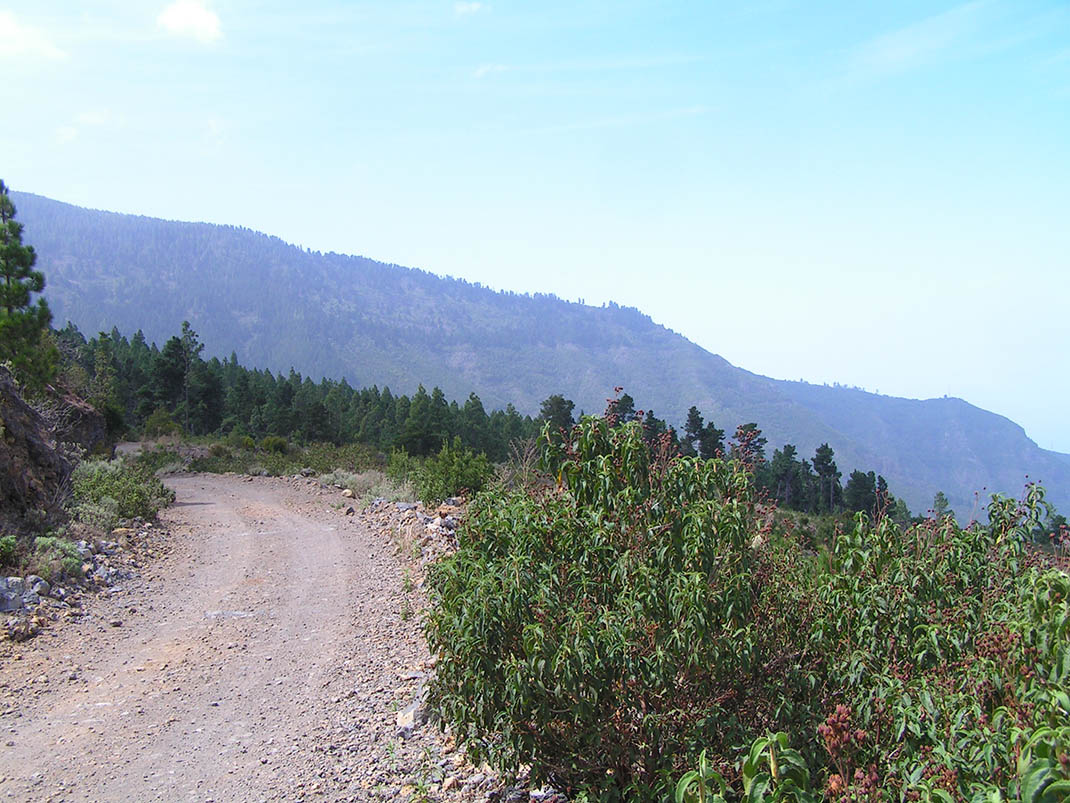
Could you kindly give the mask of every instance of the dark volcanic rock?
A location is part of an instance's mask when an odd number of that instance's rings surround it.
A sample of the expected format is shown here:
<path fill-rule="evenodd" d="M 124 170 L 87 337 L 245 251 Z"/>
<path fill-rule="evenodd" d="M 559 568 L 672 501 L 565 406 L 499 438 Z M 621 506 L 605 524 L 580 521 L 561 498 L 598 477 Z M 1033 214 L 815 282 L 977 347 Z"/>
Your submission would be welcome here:
<path fill-rule="evenodd" d="M 110 457 L 115 449 L 109 439 L 106 419 L 96 408 L 64 388 L 50 388 L 49 398 L 35 407 L 43 417 L 56 444 L 73 444 L 81 447 L 87 455 L 98 455 L 105 454 Z"/>
<path fill-rule="evenodd" d="M 70 462 L 56 450 L 53 437 L 44 418 L 23 400 L 9 372 L 0 366 L 0 528 L 19 531 L 26 525 L 60 521 L 64 516 L 61 506 L 64 491 L 72 469 Z"/>

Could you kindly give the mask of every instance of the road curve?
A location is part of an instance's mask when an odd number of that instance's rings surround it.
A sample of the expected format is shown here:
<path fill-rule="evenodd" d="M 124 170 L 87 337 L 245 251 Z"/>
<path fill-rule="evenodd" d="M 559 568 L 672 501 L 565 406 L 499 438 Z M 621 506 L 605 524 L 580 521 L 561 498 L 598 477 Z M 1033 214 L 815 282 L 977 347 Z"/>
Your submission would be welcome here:
<path fill-rule="evenodd" d="M 395 711 L 412 699 L 427 657 L 416 617 L 410 617 L 395 546 L 337 507 L 338 497 L 307 481 L 183 474 L 167 480 L 177 493 L 177 504 L 161 514 L 174 545 L 168 556 L 90 608 L 90 616 L 55 627 L 26 645 L 4 645 L 0 667 L 0 799 L 74 801 L 165 801 L 357 800 L 394 798 L 415 768 L 416 757 L 395 739 Z"/>

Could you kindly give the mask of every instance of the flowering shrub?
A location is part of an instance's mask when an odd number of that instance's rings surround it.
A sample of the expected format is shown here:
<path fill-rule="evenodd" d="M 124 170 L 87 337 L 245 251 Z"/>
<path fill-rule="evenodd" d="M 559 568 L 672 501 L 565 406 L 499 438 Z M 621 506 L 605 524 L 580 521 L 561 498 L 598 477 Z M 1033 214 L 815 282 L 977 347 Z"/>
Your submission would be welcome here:
<path fill-rule="evenodd" d="M 529 765 L 533 779 L 602 800 L 659 799 L 676 791 L 677 799 L 772 801 L 1020 801 L 1056 803 L 1070 796 L 1070 579 L 1028 543 L 1044 512 L 1043 490 L 1031 485 L 1023 502 L 993 497 L 988 524 L 961 528 L 949 517 L 902 529 L 889 519 L 860 517 L 821 555 L 808 552 L 774 524 L 778 518 L 757 502 L 746 463 L 672 456 L 666 440 L 647 443 L 637 422 L 617 426 L 588 416 L 563 438 L 541 440 L 543 481 L 493 490 L 477 498 L 459 534 L 457 553 L 433 566 L 427 636 L 439 659 L 431 700 L 470 752 L 507 770 Z"/>

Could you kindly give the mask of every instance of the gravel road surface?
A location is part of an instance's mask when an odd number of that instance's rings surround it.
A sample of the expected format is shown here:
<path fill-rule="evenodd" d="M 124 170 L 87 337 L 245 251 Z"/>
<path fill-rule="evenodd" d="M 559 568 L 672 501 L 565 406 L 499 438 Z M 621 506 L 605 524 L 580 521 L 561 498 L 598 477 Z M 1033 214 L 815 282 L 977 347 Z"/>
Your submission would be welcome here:
<path fill-rule="evenodd" d="M 74 801 L 213 801 L 398 799 L 410 796 L 413 782 L 456 759 L 431 726 L 406 742 L 396 735 L 396 712 L 415 700 L 428 661 L 417 617 L 408 614 L 419 601 L 403 582 L 404 569 L 389 539 L 338 508 L 338 494 L 303 480 L 184 474 L 167 480 L 177 493 L 177 504 L 160 514 L 172 544 L 166 556 L 87 606 L 87 615 L 49 628 L 31 642 L 0 644 L 0 799 Z"/>

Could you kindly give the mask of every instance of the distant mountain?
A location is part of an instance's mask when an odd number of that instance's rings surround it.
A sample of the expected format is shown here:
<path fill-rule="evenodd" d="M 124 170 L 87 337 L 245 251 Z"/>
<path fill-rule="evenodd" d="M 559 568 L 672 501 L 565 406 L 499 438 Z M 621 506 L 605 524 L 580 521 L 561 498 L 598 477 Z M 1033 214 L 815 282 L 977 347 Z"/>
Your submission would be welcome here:
<path fill-rule="evenodd" d="M 461 400 L 474 389 L 488 408 L 513 403 L 520 411 L 535 413 L 541 400 L 560 391 L 588 412 L 600 412 L 615 386 L 622 386 L 643 406 L 679 426 L 692 404 L 730 434 L 738 423 L 757 421 L 773 448 L 792 442 L 806 458 L 824 441 L 832 446 L 845 479 L 854 467 L 880 472 L 916 512 L 929 508 L 936 490 L 943 489 L 960 515 L 981 514 L 988 492 L 1019 493 L 1027 477 L 1046 482 L 1051 500 L 1070 510 L 1070 456 L 1042 450 L 1013 422 L 957 399 L 907 400 L 847 389 L 773 380 L 735 367 L 631 308 L 586 306 L 549 296 L 500 293 L 470 283 L 360 257 L 302 250 L 273 237 L 237 227 L 177 222 L 84 209 L 30 194 L 13 193 L 27 242 L 35 246 L 57 325 L 70 320 L 90 335 L 114 327 L 129 335 L 138 329 L 162 345 L 188 319 L 212 354 L 236 353 L 243 364 L 280 371 L 294 368 L 306 375 L 345 378 L 353 385 L 387 385 L 395 392 L 412 392 L 420 382 Z"/>

